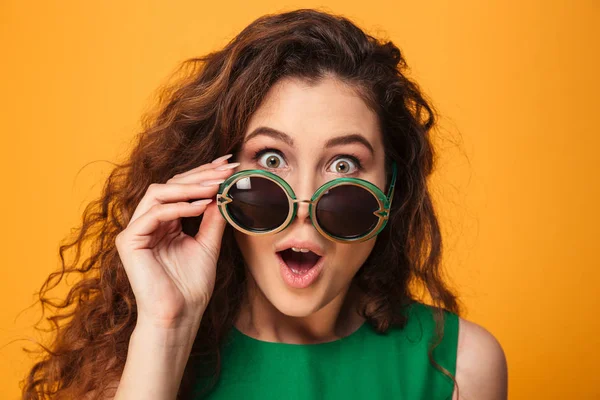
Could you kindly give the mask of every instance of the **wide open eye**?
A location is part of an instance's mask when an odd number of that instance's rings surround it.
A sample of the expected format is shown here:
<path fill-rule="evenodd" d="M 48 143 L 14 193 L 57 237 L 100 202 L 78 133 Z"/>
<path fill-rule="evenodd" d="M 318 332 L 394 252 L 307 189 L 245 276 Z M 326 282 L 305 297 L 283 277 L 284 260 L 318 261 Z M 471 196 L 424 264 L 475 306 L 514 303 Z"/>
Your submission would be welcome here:
<path fill-rule="evenodd" d="M 339 174 L 352 174 L 358 170 L 358 166 L 354 160 L 350 158 L 346 157 L 342 157 L 333 161 L 329 167 L 328 171 Z"/>
<path fill-rule="evenodd" d="M 276 152 L 268 151 L 261 155 L 259 159 L 258 158 L 258 163 L 263 167 L 271 169 L 282 168 L 286 167 L 287 165 L 284 159 L 281 155 Z"/>

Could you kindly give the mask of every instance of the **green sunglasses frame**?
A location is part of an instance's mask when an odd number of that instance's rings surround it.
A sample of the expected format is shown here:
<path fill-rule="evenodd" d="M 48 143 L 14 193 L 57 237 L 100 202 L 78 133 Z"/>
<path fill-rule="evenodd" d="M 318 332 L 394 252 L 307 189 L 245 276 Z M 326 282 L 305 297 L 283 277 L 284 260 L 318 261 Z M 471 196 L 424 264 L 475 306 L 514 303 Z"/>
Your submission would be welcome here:
<path fill-rule="evenodd" d="M 309 207 L 308 211 L 311 222 L 317 231 L 330 240 L 341 243 L 360 242 L 368 240 L 381 232 L 387 223 L 393 197 L 397 173 L 396 163 L 392 162 L 392 176 L 387 194 L 383 193 L 377 186 L 365 180 L 357 178 L 338 178 L 327 182 L 317 189 L 310 200 L 298 200 L 291 186 L 282 178 L 275 174 L 268 171 L 258 169 L 244 170 L 235 173 L 220 185 L 216 198 L 217 204 L 222 215 L 234 228 L 248 235 L 274 234 L 287 228 L 297 215 L 298 203 L 307 203 Z M 320 199 L 328 190 L 340 185 L 353 185 L 361 187 L 370 192 L 378 200 L 379 208 L 374 213 L 379 219 L 374 228 L 359 237 L 347 238 L 340 237 L 330 234 L 320 226 L 316 217 L 316 205 Z M 262 177 L 270 180 L 282 188 L 288 199 L 289 211 L 287 218 L 280 226 L 270 230 L 250 230 L 240 226 L 230 214 L 227 205 L 234 200 L 228 196 L 230 189 L 238 180 L 249 177 Z"/>

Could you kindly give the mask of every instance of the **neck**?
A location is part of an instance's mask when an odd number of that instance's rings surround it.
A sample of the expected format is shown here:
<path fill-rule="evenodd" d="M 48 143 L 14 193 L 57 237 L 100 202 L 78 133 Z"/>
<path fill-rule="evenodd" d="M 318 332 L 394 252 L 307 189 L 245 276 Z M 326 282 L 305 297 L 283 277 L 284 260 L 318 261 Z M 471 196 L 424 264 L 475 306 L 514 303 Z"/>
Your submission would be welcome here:
<path fill-rule="evenodd" d="M 234 324 L 238 330 L 249 336 L 263 341 L 296 344 L 313 344 L 333 341 L 349 335 L 358 329 L 366 320 L 357 313 L 361 293 L 353 283 L 343 290 L 331 301 L 314 312 L 304 316 L 292 316 L 284 314 L 280 311 L 267 299 L 262 291 L 258 288 L 253 279 L 249 276 L 247 295 L 243 302 L 237 318 Z"/>

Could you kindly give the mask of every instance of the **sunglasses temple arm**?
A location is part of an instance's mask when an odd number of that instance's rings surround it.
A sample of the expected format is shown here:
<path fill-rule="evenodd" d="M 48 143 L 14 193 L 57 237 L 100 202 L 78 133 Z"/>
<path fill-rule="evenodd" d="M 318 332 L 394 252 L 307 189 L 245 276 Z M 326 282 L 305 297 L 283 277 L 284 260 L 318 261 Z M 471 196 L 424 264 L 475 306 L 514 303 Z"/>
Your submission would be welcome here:
<path fill-rule="evenodd" d="M 392 208 L 391 207 L 391 205 L 393 198 L 397 175 L 397 168 L 395 160 L 392 164 L 392 176 L 387 196 L 386 195 L 388 202 L 388 207 Z"/>

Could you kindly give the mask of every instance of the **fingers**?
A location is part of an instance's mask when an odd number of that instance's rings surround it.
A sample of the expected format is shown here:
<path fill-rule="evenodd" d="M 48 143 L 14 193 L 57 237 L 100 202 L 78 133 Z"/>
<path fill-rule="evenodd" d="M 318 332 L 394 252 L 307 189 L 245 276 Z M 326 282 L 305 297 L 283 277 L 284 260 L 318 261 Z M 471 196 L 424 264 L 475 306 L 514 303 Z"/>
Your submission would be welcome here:
<path fill-rule="evenodd" d="M 206 248 L 217 250 L 215 255 L 214 253 L 215 260 L 218 256 L 218 252 L 220 248 L 223 234 L 226 225 L 226 221 L 221 215 L 216 202 L 214 202 L 208 206 L 204 213 L 198 232 L 195 236 L 195 238 L 199 243 L 204 244 Z"/>
<path fill-rule="evenodd" d="M 220 183 L 230 176 L 239 163 L 226 164 L 226 159 L 224 164 L 206 164 L 193 170 L 181 175 L 177 175 L 172 178 L 165 184 L 154 183 L 149 186 L 144 196 L 138 205 L 130 221 L 130 224 L 150 209 L 153 205 L 195 199 L 210 198 L 216 195 Z"/>
<path fill-rule="evenodd" d="M 211 203 L 213 199 L 204 199 L 193 203 L 181 202 L 165 204 L 156 204 L 129 225 L 125 232 L 128 240 L 134 244 L 133 250 L 147 247 L 146 241 L 138 239 L 144 236 L 148 236 L 155 232 L 161 223 L 172 221 L 184 217 L 188 217 L 197 216 L 203 213 L 206 209 L 207 205 Z"/>
<path fill-rule="evenodd" d="M 207 181 L 196 184 L 178 184 L 174 183 L 168 184 L 153 184 L 149 187 L 145 196 L 138 206 L 131 219 L 131 223 L 141 215 L 146 212 L 152 207 L 157 204 L 161 204 L 184 201 L 194 199 L 211 198 L 217 194 L 219 184 L 224 180 L 217 180 L 215 181 Z"/>
<path fill-rule="evenodd" d="M 224 178 L 228 177 L 235 168 L 241 164 L 238 163 L 231 163 L 215 166 L 194 172 L 189 172 L 184 175 L 177 175 L 170 179 L 167 183 L 187 183 L 196 182 L 202 179 L 217 179 Z M 206 165 L 211 166 L 211 163 Z"/>

